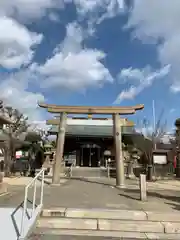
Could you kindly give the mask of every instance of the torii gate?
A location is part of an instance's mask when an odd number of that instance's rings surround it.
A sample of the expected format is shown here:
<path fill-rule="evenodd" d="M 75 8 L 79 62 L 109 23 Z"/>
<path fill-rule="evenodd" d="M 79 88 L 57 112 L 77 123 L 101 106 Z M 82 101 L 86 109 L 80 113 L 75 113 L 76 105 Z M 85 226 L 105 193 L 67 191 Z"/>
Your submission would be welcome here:
<path fill-rule="evenodd" d="M 108 106 L 110 107 L 98 106 L 67 106 L 55 105 L 51 104 L 39 103 L 39 107 L 46 108 L 48 112 L 53 113 L 60 113 L 60 118 L 57 138 L 56 155 L 52 183 L 53 184 L 60 184 L 60 179 L 61 163 L 63 155 L 64 150 L 65 134 L 66 122 L 67 114 L 97 114 L 112 115 L 113 121 L 113 130 L 115 150 L 116 172 L 116 187 L 124 187 L 124 161 L 122 155 L 122 145 L 121 126 L 119 123 L 119 115 L 130 115 L 134 114 L 138 110 L 142 110 L 144 107 L 143 103 L 138 105 L 126 107 L 127 106 L 119 107 L 114 107 Z"/>

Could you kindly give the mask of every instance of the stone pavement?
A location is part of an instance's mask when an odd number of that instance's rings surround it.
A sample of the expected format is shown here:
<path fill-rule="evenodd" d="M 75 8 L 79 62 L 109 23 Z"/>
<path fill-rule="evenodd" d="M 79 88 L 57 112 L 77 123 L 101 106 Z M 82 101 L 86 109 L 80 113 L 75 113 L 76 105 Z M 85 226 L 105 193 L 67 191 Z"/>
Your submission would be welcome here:
<path fill-rule="evenodd" d="M 114 185 L 113 181 L 106 178 L 102 179 L 90 178 L 92 179 L 74 179 L 68 180 L 62 179 L 62 183 L 61 186 L 50 186 L 49 184 L 45 184 L 44 193 L 44 208 L 54 208 L 61 207 L 70 208 L 68 207 L 77 208 L 105 208 L 124 209 L 128 209 L 150 211 L 164 211 L 168 212 L 180 210 L 180 194 L 179 187 L 177 186 L 179 182 L 176 181 L 176 185 L 172 186 L 173 182 L 165 184 L 161 182 L 155 183 L 150 183 L 148 187 L 148 202 L 139 202 L 139 189 L 137 181 L 133 180 L 126 180 L 126 189 L 117 189 Z M 23 182 L 23 178 L 18 180 L 14 180 L 14 186 L 11 181 L 11 185 L 8 186 L 9 194 L 0 197 L 0 207 L 15 207 L 23 201 L 24 195 L 24 187 L 30 179 L 24 179 L 24 185 Z M 29 199 L 32 200 L 32 196 L 33 190 L 30 190 Z M 167 185 L 169 185 L 171 189 L 167 189 Z M 37 194 L 40 193 L 40 188 L 37 192 Z M 19 180 L 19 186 L 17 183 Z"/>
<path fill-rule="evenodd" d="M 179 187 L 180 185 L 178 181 L 160 181 L 153 183 L 148 183 L 148 202 L 143 202 L 139 201 L 139 188 L 137 180 L 126 180 L 126 189 L 119 189 L 115 187 L 115 179 L 99 178 L 86 178 L 82 179 L 61 179 L 61 186 L 50 186 L 50 179 L 45 183 L 44 192 L 44 209 L 53 209 L 61 207 L 68 208 L 100 208 L 132 210 L 138 210 L 154 212 L 165 212 L 169 213 L 176 212 L 179 214 L 180 206 L 180 194 Z M 25 178 L 21 178 L 7 179 L 9 194 L 0 197 L 0 207 L 16 207 L 24 200 L 24 191 L 25 185 L 31 181 L 31 178 Z M 37 236 L 32 235 L 30 239 L 33 240 L 46 240 L 50 239 L 55 240 L 59 239 L 68 240 L 89 240 L 93 238 L 95 240 L 115 240 L 120 238 L 113 237 L 91 236 L 76 236 L 69 234 L 64 235 L 46 234 L 40 234 Z M 40 191 L 40 184 L 39 182 L 37 192 L 37 201 L 39 201 Z M 32 201 L 33 189 L 30 189 L 28 198 Z"/>

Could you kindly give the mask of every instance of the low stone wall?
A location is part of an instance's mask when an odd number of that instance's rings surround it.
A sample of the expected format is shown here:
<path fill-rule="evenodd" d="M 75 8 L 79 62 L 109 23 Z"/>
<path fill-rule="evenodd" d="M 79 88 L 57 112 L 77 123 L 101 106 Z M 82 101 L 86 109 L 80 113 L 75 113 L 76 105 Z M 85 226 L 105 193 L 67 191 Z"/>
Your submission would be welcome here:
<path fill-rule="evenodd" d="M 174 170 L 171 164 L 166 164 L 168 165 L 157 165 L 154 167 L 153 168 L 153 177 L 157 179 L 166 179 L 170 178 L 171 179 L 175 176 L 174 174 Z M 128 174 L 128 166 L 126 163 L 124 166 L 124 172 L 126 177 L 135 178 L 139 178 L 141 171 L 142 173 L 143 167 L 144 166 L 138 165 L 134 166 L 133 168 L 133 172 L 129 174 L 131 175 L 129 177 Z M 115 168 L 111 168 L 110 171 L 110 177 L 115 178 L 116 176 L 116 170 Z"/>
<path fill-rule="evenodd" d="M 174 177 L 174 170 L 171 164 L 166 164 L 168 165 L 157 165 L 153 167 L 153 177 L 154 177 L 158 179 L 163 179 L 170 178 Z M 143 167 L 141 166 L 137 166 L 133 168 L 134 175 L 135 175 L 138 179 L 141 172 Z"/>

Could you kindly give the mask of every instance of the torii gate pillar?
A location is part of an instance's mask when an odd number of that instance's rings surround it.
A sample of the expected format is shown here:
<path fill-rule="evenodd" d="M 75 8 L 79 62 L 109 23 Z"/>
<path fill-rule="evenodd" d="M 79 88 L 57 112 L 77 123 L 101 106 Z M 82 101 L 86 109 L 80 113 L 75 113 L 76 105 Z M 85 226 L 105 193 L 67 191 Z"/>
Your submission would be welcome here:
<path fill-rule="evenodd" d="M 58 130 L 56 146 L 56 152 L 54 165 L 53 172 L 52 184 L 60 184 L 60 178 L 62 163 L 63 154 L 64 150 L 65 135 L 66 121 L 66 113 L 61 113 L 60 116 L 60 121 Z"/>
<path fill-rule="evenodd" d="M 120 123 L 120 118 L 119 114 L 113 114 L 113 127 L 114 141 L 115 153 L 116 171 L 116 186 L 121 188 L 124 187 L 125 182 L 124 169 L 124 160 L 122 154 L 122 133 L 121 129 L 122 127 Z"/>

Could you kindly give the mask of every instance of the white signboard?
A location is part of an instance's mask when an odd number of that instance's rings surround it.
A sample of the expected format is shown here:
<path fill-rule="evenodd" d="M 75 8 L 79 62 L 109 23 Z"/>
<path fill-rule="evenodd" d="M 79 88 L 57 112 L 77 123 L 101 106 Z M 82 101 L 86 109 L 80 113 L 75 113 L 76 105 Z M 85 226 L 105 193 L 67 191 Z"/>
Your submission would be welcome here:
<path fill-rule="evenodd" d="M 18 159 L 22 157 L 22 151 L 16 151 L 16 159 Z"/>
<path fill-rule="evenodd" d="M 153 155 L 153 160 L 154 164 L 158 164 L 162 165 L 167 164 L 167 155 Z"/>

